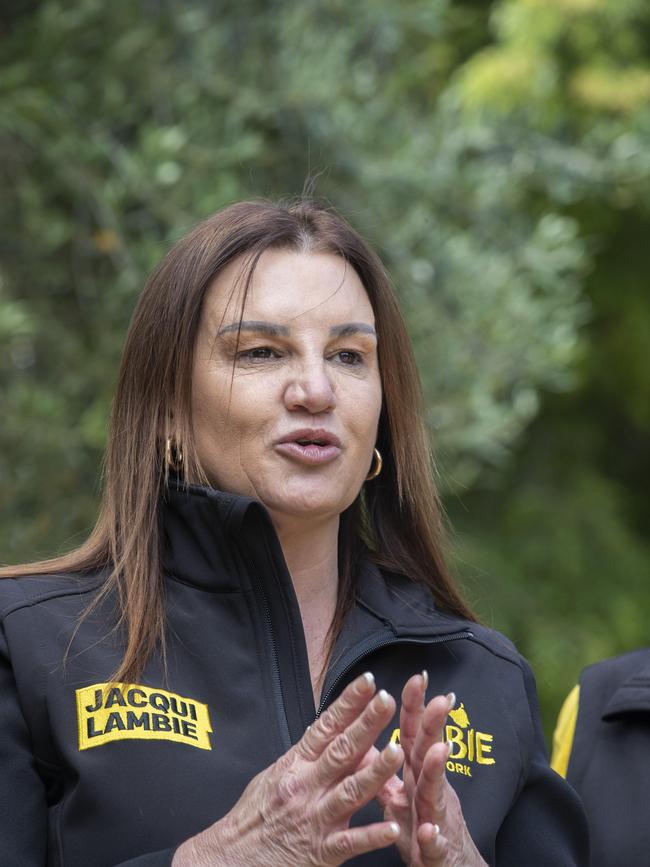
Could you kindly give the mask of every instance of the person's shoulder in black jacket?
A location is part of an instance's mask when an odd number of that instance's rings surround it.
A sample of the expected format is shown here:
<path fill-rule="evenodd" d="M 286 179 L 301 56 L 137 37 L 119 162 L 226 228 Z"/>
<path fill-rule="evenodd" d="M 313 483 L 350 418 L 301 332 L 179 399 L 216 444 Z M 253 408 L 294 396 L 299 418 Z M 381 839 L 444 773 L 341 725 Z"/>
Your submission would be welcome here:
<path fill-rule="evenodd" d="M 650 862 L 650 824 L 647 820 L 650 795 L 650 647 L 592 664 L 582 672 L 578 684 L 568 696 L 560 713 L 555 733 L 552 766 L 569 781 L 581 796 L 589 821 L 593 867 L 646 867 Z"/>

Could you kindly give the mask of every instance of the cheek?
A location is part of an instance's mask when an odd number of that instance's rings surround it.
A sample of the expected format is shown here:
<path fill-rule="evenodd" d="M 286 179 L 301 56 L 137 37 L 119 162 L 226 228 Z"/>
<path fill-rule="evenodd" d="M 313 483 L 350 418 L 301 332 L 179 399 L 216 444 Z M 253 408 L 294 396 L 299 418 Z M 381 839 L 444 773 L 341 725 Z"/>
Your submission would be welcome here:
<path fill-rule="evenodd" d="M 375 401 L 369 400 L 364 401 L 358 400 L 354 406 L 345 426 L 350 436 L 350 442 L 352 449 L 350 453 L 353 463 L 359 467 L 359 472 L 364 471 L 366 458 L 369 462 L 372 451 L 376 444 L 380 410 L 380 406 Z"/>
<path fill-rule="evenodd" d="M 193 390 L 193 413 L 196 434 L 204 443 L 208 441 L 213 448 L 223 451 L 230 450 L 236 446 L 240 449 L 244 449 L 256 440 L 255 436 L 268 414 L 262 408 L 263 398 L 268 393 L 268 389 L 260 391 L 252 377 L 236 377 L 233 381 L 230 368 L 225 371 L 220 370 L 204 371 L 195 378 Z"/>
<path fill-rule="evenodd" d="M 360 435 L 371 440 L 374 446 L 382 405 L 382 391 L 378 378 L 376 383 L 370 384 L 368 389 L 361 394 L 357 394 L 354 401 L 352 421 Z"/>
<path fill-rule="evenodd" d="M 212 455 L 218 446 L 222 448 L 228 439 L 226 432 L 229 383 L 223 375 L 201 364 L 198 371 L 195 367 L 192 388 L 192 419 L 196 441 L 203 460 Z"/>

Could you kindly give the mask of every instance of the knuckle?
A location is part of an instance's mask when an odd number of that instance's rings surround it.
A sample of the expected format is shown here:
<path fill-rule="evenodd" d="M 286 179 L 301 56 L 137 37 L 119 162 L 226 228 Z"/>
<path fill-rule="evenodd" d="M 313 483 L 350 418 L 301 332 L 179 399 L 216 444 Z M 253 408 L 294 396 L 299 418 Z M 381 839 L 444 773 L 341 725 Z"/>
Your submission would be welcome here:
<path fill-rule="evenodd" d="M 340 786 L 339 792 L 340 804 L 344 807 L 354 808 L 361 799 L 361 787 L 357 778 L 350 776 L 343 781 Z"/>
<path fill-rule="evenodd" d="M 322 821 L 325 825 L 331 825 L 339 821 L 342 813 L 341 806 L 335 797 L 330 797 L 325 799 L 321 806 L 320 817 Z"/>
<path fill-rule="evenodd" d="M 283 774 L 288 772 L 292 767 L 295 761 L 295 748 L 293 748 L 277 758 L 272 767 L 276 773 Z"/>
<path fill-rule="evenodd" d="M 372 705 L 371 705 L 358 717 L 357 724 L 364 732 L 376 727 L 378 719 L 381 717 L 381 711 Z"/>
<path fill-rule="evenodd" d="M 301 739 L 295 747 L 296 755 L 300 758 L 310 762 L 314 761 L 318 756 L 316 733 L 308 732 Z"/>
<path fill-rule="evenodd" d="M 441 817 L 445 817 L 447 815 L 448 799 L 448 795 L 444 788 L 439 787 L 435 793 L 433 801 L 436 811 Z"/>
<path fill-rule="evenodd" d="M 336 715 L 333 708 L 330 708 L 319 718 L 320 728 L 323 733 L 328 736 L 334 734 L 337 730 L 337 724 Z"/>
<path fill-rule="evenodd" d="M 336 864 L 346 860 L 352 856 L 354 852 L 354 847 L 351 835 L 346 831 L 341 831 L 328 847 L 330 856 L 336 859 Z"/>
<path fill-rule="evenodd" d="M 294 770 L 290 770 L 282 775 L 278 781 L 276 787 L 276 797 L 279 805 L 287 805 L 299 795 L 303 793 L 305 787 L 304 782 L 300 776 Z"/>
<path fill-rule="evenodd" d="M 342 734 L 335 740 L 331 747 L 331 759 L 337 764 L 347 764 L 353 759 L 355 751 L 354 750 L 354 746 L 349 736 Z"/>

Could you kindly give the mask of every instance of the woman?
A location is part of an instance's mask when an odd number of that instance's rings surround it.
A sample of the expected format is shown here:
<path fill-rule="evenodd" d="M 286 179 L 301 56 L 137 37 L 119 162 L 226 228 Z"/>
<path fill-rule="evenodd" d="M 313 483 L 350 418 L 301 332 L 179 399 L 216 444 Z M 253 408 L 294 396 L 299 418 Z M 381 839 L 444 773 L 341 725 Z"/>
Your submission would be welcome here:
<path fill-rule="evenodd" d="M 2 828 L 7 864 L 129 865 L 411 865 L 422 867 L 583 864 L 584 825 L 574 794 L 547 766 L 530 671 L 507 640 L 477 624 L 446 571 L 413 355 L 388 278 L 375 254 L 339 216 L 309 201 L 286 207 L 257 202 L 233 205 L 204 222 L 170 252 L 146 285 L 133 317 L 118 383 L 107 455 L 105 496 L 98 524 L 85 546 L 57 560 L 4 571 L 17 579 L 0 582 L 2 619 Z"/>

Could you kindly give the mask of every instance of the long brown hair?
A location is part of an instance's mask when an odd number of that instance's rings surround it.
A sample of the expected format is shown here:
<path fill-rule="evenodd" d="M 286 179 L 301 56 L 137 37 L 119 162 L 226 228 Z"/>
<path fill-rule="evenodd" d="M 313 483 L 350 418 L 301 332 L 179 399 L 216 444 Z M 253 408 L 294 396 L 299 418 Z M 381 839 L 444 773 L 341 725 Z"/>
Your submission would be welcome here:
<path fill-rule="evenodd" d="M 384 459 L 382 475 L 369 483 L 341 520 L 340 587 L 329 641 L 333 641 L 354 598 L 357 563 L 364 552 L 382 566 L 428 586 L 440 607 L 471 620 L 475 617 L 459 593 L 445 563 L 442 512 L 434 486 L 428 436 L 423 421 L 421 388 L 410 341 L 391 283 L 379 258 L 357 233 L 332 209 L 308 199 L 286 205 L 259 201 L 237 203 L 209 217 L 175 245 L 150 276 L 137 303 L 126 340 L 113 407 L 105 460 L 104 492 L 97 524 L 85 543 L 72 552 L 50 560 L 0 570 L 0 576 L 92 571 L 106 567 L 108 576 L 100 595 L 116 592 L 120 613 L 118 626 L 125 628 L 128 643 L 115 680 L 135 681 L 156 647 L 164 654 L 165 598 L 157 511 L 161 488 L 168 482 L 164 439 L 172 432 L 182 448 L 184 479 L 193 483 L 207 483 L 195 449 L 191 423 L 191 380 L 195 345 L 206 292 L 222 269 L 237 257 L 245 257 L 248 284 L 262 251 L 270 248 L 335 253 L 355 268 L 366 290 L 375 314 L 383 398 L 377 445 Z"/>

